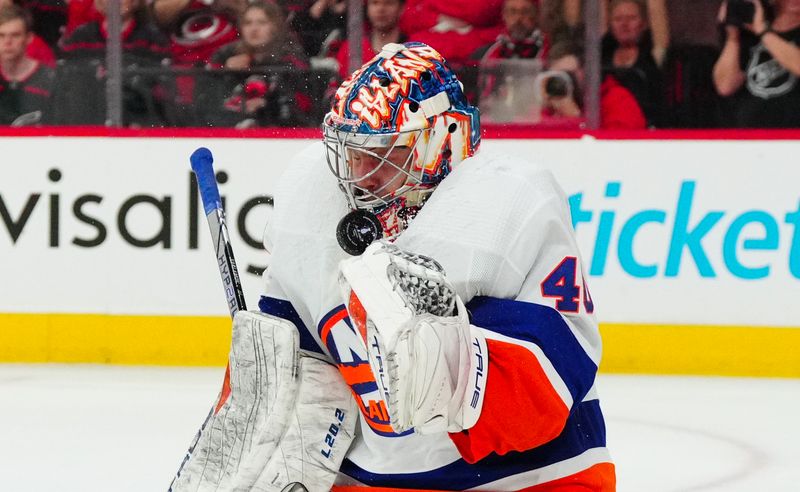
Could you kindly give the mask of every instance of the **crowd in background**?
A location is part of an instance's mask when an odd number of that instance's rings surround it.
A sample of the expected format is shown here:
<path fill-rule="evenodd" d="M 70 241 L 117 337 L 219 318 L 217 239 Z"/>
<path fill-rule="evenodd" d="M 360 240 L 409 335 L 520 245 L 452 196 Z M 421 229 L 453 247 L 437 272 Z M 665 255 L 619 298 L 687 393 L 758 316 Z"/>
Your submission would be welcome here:
<path fill-rule="evenodd" d="M 349 74 L 350 50 L 359 49 L 364 62 L 376 55 L 384 44 L 421 40 L 438 50 L 461 76 L 468 94 L 488 122 L 533 124 L 548 128 L 580 128 L 585 125 L 584 96 L 586 89 L 583 0 L 365 0 L 362 46 L 350 47 L 347 34 L 348 0 L 120 0 L 125 126 L 316 126 L 334 88 Z M 602 128 L 800 127 L 800 0 L 601 0 L 601 46 L 600 123 Z M 105 56 L 108 34 L 106 15 L 109 0 L 0 0 L 0 125 L 71 124 L 103 124 L 105 120 Z"/>

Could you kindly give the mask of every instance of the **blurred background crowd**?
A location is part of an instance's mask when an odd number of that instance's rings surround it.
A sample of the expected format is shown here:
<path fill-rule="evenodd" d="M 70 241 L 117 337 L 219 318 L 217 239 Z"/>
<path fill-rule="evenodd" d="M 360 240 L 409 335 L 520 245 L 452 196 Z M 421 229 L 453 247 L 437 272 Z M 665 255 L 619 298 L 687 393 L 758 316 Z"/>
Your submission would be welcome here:
<path fill-rule="evenodd" d="M 131 127 L 211 126 L 224 127 L 316 126 L 329 105 L 334 88 L 350 73 L 353 59 L 368 60 L 389 42 L 422 41 L 439 50 L 461 77 L 471 102 L 481 107 L 483 121 L 564 129 L 585 128 L 587 91 L 595 91 L 600 128 L 790 128 L 800 126 L 800 0 L 599 0 L 599 15 L 586 22 L 585 0 L 358 0 L 357 23 L 361 47 L 354 48 L 351 0 L 0 0 L 0 125 L 107 125 L 108 46 L 113 32 L 119 37 L 121 125 Z M 599 67 L 598 84 L 587 85 L 588 60 L 594 56 Z M 110 30 L 110 11 L 119 12 L 119 21 Z M 601 36 L 595 44 L 587 34 L 592 30 Z"/>

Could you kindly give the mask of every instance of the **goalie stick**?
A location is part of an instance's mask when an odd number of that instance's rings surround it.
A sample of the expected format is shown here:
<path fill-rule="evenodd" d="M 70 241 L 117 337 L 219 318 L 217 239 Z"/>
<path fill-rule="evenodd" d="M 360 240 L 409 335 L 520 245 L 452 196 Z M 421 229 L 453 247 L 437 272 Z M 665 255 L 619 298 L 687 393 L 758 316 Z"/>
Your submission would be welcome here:
<path fill-rule="evenodd" d="M 201 146 L 190 155 L 190 164 L 196 177 L 213 244 L 231 318 L 235 316 L 237 312 L 247 310 L 242 286 L 235 260 L 227 228 L 224 211 L 213 167 L 213 156 L 210 150 Z M 173 491 L 173 486 L 191 457 L 202 433 L 213 416 L 220 408 L 230 393 L 230 364 L 227 364 L 222 390 L 217 400 L 217 404 L 213 405 L 191 444 L 170 486 L 169 491 Z"/>
<path fill-rule="evenodd" d="M 210 150 L 204 147 L 200 147 L 194 151 L 190 157 L 190 163 L 196 178 L 213 243 L 217 264 L 223 285 L 230 315 L 233 319 L 238 311 L 247 311 L 242 284 L 234 256 L 233 249 L 226 223 L 226 218 L 213 167 L 213 156 Z M 170 491 L 192 455 L 202 433 L 213 416 L 221 407 L 230 394 L 230 363 L 228 363 L 223 383 L 223 387 L 216 404 L 212 406 L 207 416 L 196 435 L 170 487 Z M 285 490 L 296 492 L 307 490 L 301 483 L 288 484 Z"/>
<path fill-rule="evenodd" d="M 318 356 L 299 350 L 299 332 L 292 322 L 264 313 L 246 311 L 242 287 L 236 265 L 213 169 L 213 156 L 207 148 L 198 148 L 190 158 L 197 180 L 214 244 L 216 257 L 233 322 L 231 348 L 221 392 L 189 448 L 170 487 L 173 492 L 203 492 L 227 490 L 269 492 L 300 492 L 330 490 L 354 435 L 358 411 L 349 390 L 335 366 Z M 331 441 L 330 432 L 337 437 Z M 331 424 L 332 415 L 337 421 Z"/>

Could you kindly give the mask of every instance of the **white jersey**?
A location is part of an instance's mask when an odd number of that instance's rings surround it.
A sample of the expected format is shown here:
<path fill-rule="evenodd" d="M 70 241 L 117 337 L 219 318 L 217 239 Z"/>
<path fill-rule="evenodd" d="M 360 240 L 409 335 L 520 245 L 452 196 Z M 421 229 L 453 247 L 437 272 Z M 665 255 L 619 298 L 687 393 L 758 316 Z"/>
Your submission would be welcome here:
<path fill-rule="evenodd" d="M 338 483 L 421 489 L 516 490 L 573 475 L 611 462 L 605 447 L 605 428 L 593 384 L 600 357 L 600 339 L 572 228 L 566 198 L 549 172 L 515 157 L 478 154 L 462 162 L 438 187 L 424 207 L 395 242 L 400 248 L 437 259 L 470 312 L 472 324 L 483 329 L 489 348 L 490 367 L 485 406 L 477 425 L 467 433 L 422 435 L 410 431 L 399 435 L 394 433 L 381 406 L 365 353 L 351 325 L 337 283 L 338 263 L 347 257 L 336 241 L 336 225 L 348 211 L 344 197 L 326 165 L 322 144 L 315 144 L 300 154 L 281 179 L 275 195 L 275 212 L 265 235 L 265 245 L 272 255 L 261 310 L 294 321 L 301 333 L 301 348 L 323 353 L 336 363 L 362 411 L 355 439 L 342 468 Z"/>

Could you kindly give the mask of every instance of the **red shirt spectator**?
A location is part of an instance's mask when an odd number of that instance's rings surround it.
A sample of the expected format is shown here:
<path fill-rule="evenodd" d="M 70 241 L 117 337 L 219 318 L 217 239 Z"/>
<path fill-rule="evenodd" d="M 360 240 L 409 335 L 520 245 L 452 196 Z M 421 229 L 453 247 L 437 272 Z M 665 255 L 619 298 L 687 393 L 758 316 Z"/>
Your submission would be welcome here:
<path fill-rule="evenodd" d="M 640 106 L 631 92 L 619 83 L 614 77 L 609 75 L 605 77 L 601 85 L 600 92 L 600 104 L 601 128 L 606 129 L 642 129 L 646 128 L 646 120 Z"/>

